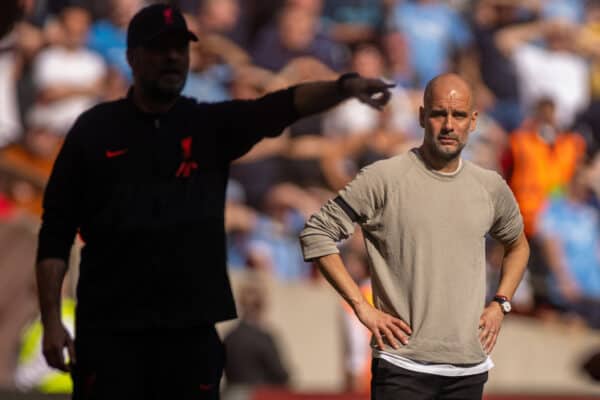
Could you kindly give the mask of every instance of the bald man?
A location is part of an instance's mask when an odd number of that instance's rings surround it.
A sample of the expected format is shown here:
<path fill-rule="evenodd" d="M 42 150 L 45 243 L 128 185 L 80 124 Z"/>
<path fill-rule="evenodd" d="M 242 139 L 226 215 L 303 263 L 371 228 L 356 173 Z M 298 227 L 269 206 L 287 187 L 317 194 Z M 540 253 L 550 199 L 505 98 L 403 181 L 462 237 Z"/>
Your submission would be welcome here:
<path fill-rule="evenodd" d="M 503 318 L 511 310 L 510 301 L 522 277 L 529 254 L 529 247 L 524 235 L 522 219 L 517 203 L 505 182 L 497 173 L 476 166 L 460 156 L 469 135 L 476 127 L 477 113 L 474 109 L 472 92 L 468 84 L 456 74 L 446 74 L 434 78 L 427 86 L 418 119 L 425 132 L 422 145 L 404 154 L 374 163 L 361 171 L 353 181 L 309 219 L 300 237 L 305 259 L 315 261 L 327 279 L 350 305 L 359 319 L 372 333 L 373 361 L 371 399 L 481 399 L 488 372 L 494 366 L 489 356 L 497 340 Z M 353 234 L 355 222 L 363 229 L 372 275 L 374 307 L 368 303 L 346 270 L 335 243 Z M 488 233 L 504 245 L 505 255 L 497 294 L 489 304 L 485 304 L 485 237 Z"/>

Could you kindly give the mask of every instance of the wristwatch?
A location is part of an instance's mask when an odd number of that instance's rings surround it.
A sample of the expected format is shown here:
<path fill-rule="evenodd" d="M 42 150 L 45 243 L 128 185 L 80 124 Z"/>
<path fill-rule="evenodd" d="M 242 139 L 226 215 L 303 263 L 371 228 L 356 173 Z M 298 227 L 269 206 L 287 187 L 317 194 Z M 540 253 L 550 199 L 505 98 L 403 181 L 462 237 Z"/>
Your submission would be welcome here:
<path fill-rule="evenodd" d="M 498 294 L 494 296 L 493 301 L 495 301 L 499 303 L 504 314 L 508 314 L 512 309 L 511 303 L 510 302 L 506 296 L 500 295 Z"/>

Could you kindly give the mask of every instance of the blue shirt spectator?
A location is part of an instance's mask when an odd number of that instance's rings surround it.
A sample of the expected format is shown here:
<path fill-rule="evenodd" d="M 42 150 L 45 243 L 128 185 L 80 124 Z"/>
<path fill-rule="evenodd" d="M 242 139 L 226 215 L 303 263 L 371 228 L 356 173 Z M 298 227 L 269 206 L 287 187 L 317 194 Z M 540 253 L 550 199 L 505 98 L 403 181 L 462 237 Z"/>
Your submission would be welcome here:
<path fill-rule="evenodd" d="M 229 234 L 227 253 L 229 269 L 244 269 L 255 260 L 260 260 L 261 265 L 252 265 L 252 267 L 260 269 L 265 268 L 277 279 L 283 281 L 300 281 L 308 279 L 311 273 L 311 265 L 303 261 L 301 250 L 297 238 L 298 233 L 304 225 L 304 218 L 301 214 L 291 211 L 286 226 L 283 226 L 265 215 L 258 214 L 256 224 L 250 232 Z"/>
<path fill-rule="evenodd" d="M 87 46 L 101 55 L 104 59 L 108 66 L 113 68 L 120 72 L 122 76 L 131 82 L 132 77 L 130 68 L 126 56 L 126 32 L 108 20 L 100 20 L 92 25 L 88 38 Z"/>
<path fill-rule="evenodd" d="M 334 70 L 339 70 L 345 67 L 348 57 L 346 49 L 332 40 L 320 31 L 318 16 L 297 6 L 287 6 L 281 12 L 277 21 L 263 29 L 258 35 L 250 52 L 255 65 L 274 71 L 279 70 L 295 58 L 305 56 L 312 56 Z"/>
<path fill-rule="evenodd" d="M 551 199 L 547 208 L 540 217 L 540 231 L 542 236 L 552 238 L 559 241 L 564 258 L 564 262 L 570 276 L 575 281 L 582 296 L 589 298 L 600 299 L 600 217 L 597 209 L 584 202 L 573 201 L 563 197 Z M 564 302 L 558 286 L 558 277 L 553 273 L 549 278 L 549 289 L 553 298 Z"/>
<path fill-rule="evenodd" d="M 447 71 L 453 51 L 463 49 L 470 44 L 472 36 L 467 24 L 455 10 L 446 4 L 435 2 L 420 2 L 403 2 L 395 6 L 391 21 L 392 27 L 405 35 L 408 45 L 410 61 L 416 74 L 418 86 L 423 86 L 435 76 Z"/>
<path fill-rule="evenodd" d="M 231 98 L 226 85 L 232 78 L 232 72 L 230 67 L 224 64 L 218 64 L 213 66 L 202 72 L 189 72 L 182 94 L 186 96 L 194 98 L 200 102 L 217 102 L 229 100 Z"/>
<path fill-rule="evenodd" d="M 378 27 L 383 21 L 383 2 L 379 0 L 329 0 L 324 3 L 323 16 L 324 20 L 336 23 L 345 23 L 365 25 L 373 27 Z"/>
<path fill-rule="evenodd" d="M 547 0 L 543 2 L 542 15 L 544 18 L 551 19 L 558 19 L 556 18 L 567 20 L 574 23 L 579 23 L 583 22 L 585 10 L 585 1 L 581 0 Z"/>

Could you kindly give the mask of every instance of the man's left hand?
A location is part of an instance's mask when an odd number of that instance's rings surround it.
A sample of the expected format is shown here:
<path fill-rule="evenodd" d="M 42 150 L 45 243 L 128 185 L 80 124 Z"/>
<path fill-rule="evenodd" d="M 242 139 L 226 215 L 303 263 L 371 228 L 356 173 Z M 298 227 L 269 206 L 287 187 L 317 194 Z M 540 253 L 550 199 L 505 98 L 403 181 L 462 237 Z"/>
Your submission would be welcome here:
<path fill-rule="evenodd" d="M 348 95 L 356 98 L 360 101 L 378 110 L 381 110 L 391 98 L 391 94 L 390 89 L 396 86 L 393 84 L 387 83 L 379 79 L 373 79 L 357 76 L 343 80 L 342 89 Z"/>
<path fill-rule="evenodd" d="M 496 343 L 504 316 L 500 306 L 496 301 L 492 301 L 484 310 L 480 318 L 479 327 L 480 333 L 479 338 L 487 355 L 491 353 Z"/>

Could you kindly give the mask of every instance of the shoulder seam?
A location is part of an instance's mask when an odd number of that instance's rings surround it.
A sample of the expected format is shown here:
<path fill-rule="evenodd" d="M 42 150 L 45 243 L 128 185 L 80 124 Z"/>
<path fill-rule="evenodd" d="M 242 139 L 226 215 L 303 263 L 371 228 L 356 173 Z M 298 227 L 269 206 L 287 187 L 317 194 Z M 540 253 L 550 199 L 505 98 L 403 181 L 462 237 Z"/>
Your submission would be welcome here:
<path fill-rule="evenodd" d="M 477 181 L 477 182 L 482 188 L 488 197 L 488 205 L 490 209 L 490 214 L 492 218 L 492 225 L 494 222 L 495 214 L 495 210 L 494 197 L 490 190 L 486 186 L 482 181 L 481 177 L 478 176 L 478 171 L 470 175 Z M 500 175 L 495 171 L 491 170 L 487 170 L 476 165 L 470 162 L 469 164 L 469 168 L 477 167 L 473 170 L 481 169 L 485 173 L 490 173 L 490 175 L 501 179 Z"/>

